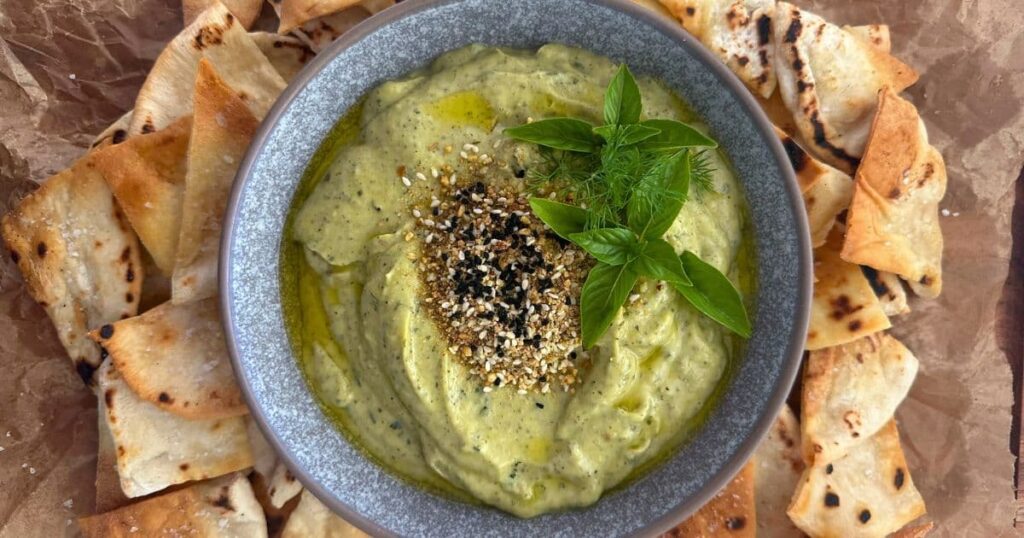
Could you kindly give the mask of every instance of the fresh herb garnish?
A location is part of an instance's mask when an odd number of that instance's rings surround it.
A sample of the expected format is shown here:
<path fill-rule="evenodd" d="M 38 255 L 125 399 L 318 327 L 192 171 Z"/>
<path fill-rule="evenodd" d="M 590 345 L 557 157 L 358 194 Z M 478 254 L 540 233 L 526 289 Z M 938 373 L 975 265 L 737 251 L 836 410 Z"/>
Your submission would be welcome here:
<path fill-rule="evenodd" d="M 751 326 L 739 292 L 725 275 L 689 251 L 678 254 L 662 237 L 671 227 L 694 187 L 699 192 L 711 191 L 713 171 L 705 151 L 717 147 L 717 143 L 687 124 L 669 119 L 641 120 L 642 102 L 638 85 L 626 66 L 621 67 L 607 88 L 604 104 L 604 125 L 596 126 L 575 118 L 544 119 L 504 130 L 509 137 L 539 145 L 544 165 L 530 177 L 534 184 L 561 189 L 578 206 L 541 197 L 529 200 L 533 212 L 559 236 L 580 246 L 597 260 L 583 286 L 580 300 L 582 340 L 585 347 L 591 347 L 606 331 L 640 276 L 668 282 L 699 311 L 741 336 L 750 337 Z"/>

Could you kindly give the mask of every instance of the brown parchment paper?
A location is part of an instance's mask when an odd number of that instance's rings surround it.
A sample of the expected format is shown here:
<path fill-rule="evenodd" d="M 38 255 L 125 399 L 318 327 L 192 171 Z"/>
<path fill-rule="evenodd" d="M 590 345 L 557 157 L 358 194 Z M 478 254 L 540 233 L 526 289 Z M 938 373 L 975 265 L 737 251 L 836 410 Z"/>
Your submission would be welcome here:
<path fill-rule="evenodd" d="M 921 359 L 920 373 L 909 398 L 897 413 L 913 475 L 926 500 L 930 516 L 939 524 L 935 536 L 1005 536 L 1013 534 L 1016 431 L 1011 433 L 1014 386 L 1011 367 L 1020 372 L 1022 317 L 1020 278 L 1007 283 L 1011 254 L 1011 217 L 1015 182 L 1024 161 L 1024 11 L 1019 0 L 795 0 L 838 24 L 889 23 L 896 54 L 923 74 L 920 82 L 907 92 L 920 109 L 933 143 L 946 158 L 950 182 L 942 223 L 946 238 L 945 291 L 938 301 L 913 301 L 911 315 L 894 319 L 895 332 Z M 0 0 L 0 214 L 8 210 L 38 182 L 66 166 L 86 149 L 92 137 L 129 108 L 152 60 L 181 26 L 180 8 L 176 0 Z M 0 275 L 0 538 L 75 535 L 74 518 L 94 511 L 96 416 L 94 398 L 74 373 L 42 309 L 27 296 L 14 264 L 4 255 Z"/>

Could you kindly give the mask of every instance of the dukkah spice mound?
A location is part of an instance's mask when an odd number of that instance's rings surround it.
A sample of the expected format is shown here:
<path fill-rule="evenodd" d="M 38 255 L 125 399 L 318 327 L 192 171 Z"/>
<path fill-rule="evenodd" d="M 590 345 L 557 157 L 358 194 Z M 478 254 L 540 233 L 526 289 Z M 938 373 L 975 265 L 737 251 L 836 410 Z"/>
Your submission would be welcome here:
<path fill-rule="evenodd" d="M 530 214 L 527 200 L 516 192 L 476 182 L 466 187 L 447 190 L 431 200 L 429 207 L 412 209 L 423 251 L 417 264 L 425 295 L 424 304 L 449 344 L 449 351 L 458 357 L 485 383 L 484 392 L 507 385 L 523 393 L 533 390 L 548 393 L 554 385 L 570 391 L 578 378 L 578 363 L 581 359 L 578 297 L 587 265 L 585 253 L 546 231 L 545 226 Z"/>

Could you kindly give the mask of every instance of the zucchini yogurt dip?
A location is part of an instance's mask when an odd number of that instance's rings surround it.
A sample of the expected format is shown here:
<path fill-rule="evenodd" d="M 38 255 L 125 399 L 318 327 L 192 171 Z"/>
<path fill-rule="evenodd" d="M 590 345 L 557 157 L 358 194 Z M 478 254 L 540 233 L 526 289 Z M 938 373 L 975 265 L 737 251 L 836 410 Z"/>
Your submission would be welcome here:
<path fill-rule="evenodd" d="M 620 80 L 612 61 L 577 48 L 552 44 L 531 52 L 474 45 L 445 54 L 425 69 L 372 90 L 339 136 L 324 172 L 310 176 L 287 229 L 283 278 L 296 292 L 296 306 L 287 317 L 308 383 L 343 432 L 379 464 L 407 479 L 465 500 L 477 500 L 522 517 L 589 505 L 607 491 L 655 465 L 701 424 L 742 344 L 729 329 L 701 312 L 669 282 L 636 274 L 592 345 L 581 345 L 588 307 L 580 298 L 588 273 L 614 267 L 553 231 L 531 208 L 536 198 L 567 201 L 558 187 L 541 185 L 539 172 L 551 172 L 551 151 L 505 134 L 504 129 L 554 117 L 575 117 L 601 125 L 606 86 Z M 659 237 L 677 253 L 688 253 L 737 282 L 749 281 L 743 195 L 725 159 L 717 148 L 702 151 L 707 193 L 691 195 Z M 678 97 L 653 78 L 638 77 L 644 117 L 685 121 L 704 130 Z"/>

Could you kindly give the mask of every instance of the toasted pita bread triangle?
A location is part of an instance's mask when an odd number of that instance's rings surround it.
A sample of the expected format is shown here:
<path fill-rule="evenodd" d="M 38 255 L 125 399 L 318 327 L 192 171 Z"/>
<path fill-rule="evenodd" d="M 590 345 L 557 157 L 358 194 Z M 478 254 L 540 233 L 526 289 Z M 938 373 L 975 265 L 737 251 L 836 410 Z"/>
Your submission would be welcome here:
<path fill-rule="evenodd" d="M 263 0 L 221 0 L 224 5 L 238 20 L 241 25 L 246 29 L 251 28 L 253 24 L 259 16 L 263 6 Z M 182 0 L 182 12 L 184 25 L 187 26 L 194 22 L 204 11 L 214 5 L 218 0 Z"/>
<path fill-rule="evenodd" d="M 838 460 L 869 438 L 891 420 L 897 408 L 909 391 L 918 371 L 918 360 L 897 339 L 885 333 L 877 333 L 843 345 L 811 352 L 803 372 L 801 416 L 801 433 L 803 457 L 807 463 L 820 466 Z"/>
<path fill-rule="evenodd" d="M 172 301 L 179 304 L 215 296 L 217 288 L 217 269 L 223 216 L 235 174 L 260 123 L 237 93 L 226 85 L 207 60 L 202 59 L 199 65 L 195 91 L 194 116 L 180 219 L 181 225 L 172 281 Z"/>
<path fill-rule="evenodd" d="M 308 44 L 314 52 L 321 52 L 332 42 L 358 24 L 380 11 L 394 4 L 394 0 L 364 0 L 340 11 L 329 13 L 305 22 L 291 32 Z"/>
<path fill-rule="evenodd" d="M 100 171 L 145 247 L 160 270 L 169 275 L 173 269 L 179 233 L 182 199 L 186 169 L 186 155 L 191 127 L 191 118 L 186 117 L 160 131 L 129 139 L 122 143 L 104 148 L 95 155 L 96 168 Z"/>
<path fill-rule="evenodd" d="M 789 516 L 798 527 L 811 536 L 830 537 L 880 537 L 892 533 L 925 513 L 924 501 L 913 483 L 903 454 L 895 421 L 890 421 L 867 441 L 852 449 L 847 456 L 828 465 L 810 467 L 806 469 L 788 511 Z"/>
<path fill-rule="evenodd" d="M 106 409 L 103 398 L 98 398 L 98 427 L 97 434 L 98 440 L 95 485 L 96 489 L 95 512 L 106 512 L 128 504 L 129 500 L 121 489 L 116 462 L 117 458 L 114 440 L 106 420 Z"/>
<path fill-rule="evenodd" d="M 757 510 L 757 537 L 762 538 L 776 538 L 803 537 L 802 533 L 794 526 L 786 514 L 787 507 L 800 479 L 804 466 L 800 451 L 800 427 L 796 417 L 788 405 L 784 405 L 774 424 L 755 452 L 754 459 L 756 466 L 754 492 Z"/>
<path fill-rule="evenodd" d="M 92 337 L 108 351 L 118 372 L 128 386 L 141 398 L 165 410 L 188 419 L 215 419 L 245 415 L 248 411 L 236 382 L 229 360 L 216 302 L 213 298 L 182 305 L 164 304 L 138 316 L 113 323 L 91 333 Z"/>
<path fill-rule="evenodd" d="M 802 191 L 812 240 L 812 247 L 816 248 L 823 245 L 835 224 L 838 215 L 849 207 L 853 190 L 853 181 L 848 175 L 809 156 L 793 138 L 776 127 L 776 133 L 781 139 Z"/>
<path fill-rule="evenodd" d="M 267 32 L 250 32 L 250 37 L 285 82 L 290 82 L 299 71 L 312 59 L 315 54 L 308 46 L 296 37 L 279 35 Z"/>
<path fill-rule="evenodd" d="M 730 482 L 707 503 L 689 518 L 662 536 L 684 538 L 698 536 L 706 538 L 727 537 L 755 537 L 757 530 L 756 509 L 754 495 L 755 465 L 753 461 L 749 461 Z"/>
<path fill-rule="evenodd" d="M 86 337 L 89 330 L 122 318 L 134 316 L 137 312 L 143 275 L 138 240 L 109 188 L 95 165 L 96 153 L 90 153 L 66 170 L 48 179 L 40 188 L 23 199 L 15 209 L 3 217 L 0 232 L 25 281 L 29 294 L 45 309 L 56 329 L 59 338 L 83 380 L 89 382 L 101 362 L 100 349 Z"/>
<path fill-rule="evenodd" d="M 116 120 L 99 134 L 95 138 L 91 144 L 91 148 L 100 148 L 123 142 L 127 137 L 127 130 L 129 127 L 133 111 L 129 110 Z"/>
<path fill-rule="evenodd" d="M 821 160 L 850 174 L 856 167 L 863 152 L 877 103 L 877 92 L 887 86 L 901 91 L 916 81 L 917 75 L 910 67 L 857 37 L 815 15 L 785 2 L 778 2 L 772 21 L 778 83 L 784 102 L 792 113 L 797 128 L 810 151 Z"/>
<path fill-rule="evenodd" d="M 267 530 L 264 514 L 247 479 L 236 473 L 161 495 L 112 511 L 79 519 L 79 525 L 86 538 L 123 538 L 160 535 L 253 538 L 266 538 Z"/>
<path fill-rule="evenodd" d="M 922 538 L 930 533 L 935 526 L 933 522 L 929 522 L 922 524 L 904 528 L 891 535 L 891 538 Z"/>
<path fill-rule="evenodd" d="M 110 361 L 105 361 L 98 373 L 99 388 L 106 406 L 106 420 L 115 441 L 118 471 L 122 489 L 128 497 L 138 497 L 158 491 L 175 484 L 214 477 L 249 467 L 253 463 L 243 417 L 207 420 L 189 420 L 168 412 L 138 397 L 123 380 Z"/>
<path fill-rule="evenodd" d="M 847 221 L 847 234 L 842 253 L 844 259 L 882 271 L 894 273 L 906 280 L 916 294 L 931 298 L 939 295 L 942 285 L 941 270 L 943 239 L 938 216 L 938 206 L 945 193 L 947 180 L 945 166 L 941 154 L 928 143 L 927 132 L 913 104 L 899 97 L 893 90 L 886 88 L 880 93 L 878 114 L 875 118 L 864 159 L 857 171 L 853 199 Z"/>
<path fill-rule="evenodd" d="M 234 89 L 241 92 L 255 115 L 263 117 L 285 86 L 284 81 L 228 9 L 218 1 L 214 1 L 209 8 L 201 13 L 195 20 L 171 41 L 157 59 L 139 93 L 129 129 L 129 136 L 156 131 L 191 113 L 195 78 L 200 58 L 205 58 L 213 64 L 222 78 Z"/>
<path fill-rule="evenodd" d="M 839 255 L 841 234 L 835 229 L 824 245 L 815 250 L 814 274 L 816 279 L 813 292 L 810 321 L 806 346 L 809 351 L 844 344 L 873 333 L 888 329 L 891 325 L 870 285 L 859 266 L 844 261 Z"/>
<path fill-rule="evenodd" d="M 303 490 L 298 505 L 289 517 L 282 534 L 282 538 L 368 538 L 368 535 L 332 512 L 307 490 Z"/>
<path fill-rule="evenodd" d="M 892 273 L 876 271 L 870 267 L 862 266 L 862 270 L 879 300 L 885 314 L 890 317 L 905 314 L 911 311 L 909 305 L 906 291 L 900 278 Z"/>
<path fill-rule="evenodd" d="M 772 64 L 771 18 L 774 10 L 774 0 L 737 0 L 727 1 L 661 0 L 671 13 L 676 14 L 685 28 L 696 36 L 714 53 L 756 94 L 764 98 L 769 98 L 776 88 L 776 79 Z"/>
<path fill-rule="evenodd" d="M 278 15 L 281 21 L 277 33 L 284 34 L 296 29 L 308 22 L 323 16 L 336 13 L 358 4 L 360 0 L 281 0 L 278 5 Z"/>
<path fill-rule="evenodd" d="M 247 420 L 247 429 L 253 460 L 253 469 L 265 478 L 268 482 L 272 474 L 277 463 L 277 455 L 263 435 L 258 425 L 250 416 Z"/>
<path fill-rule="evenodd" d="M 889 26 L 884 24 L 870 24 L 872 25 L 848 26 L 843 26 L 843 29 L 866 42 L 876 49 L 887 54 L 891 53 L 891 38 Z"/>
<path fill-rule="evenodd" d="M 271 503 L 276 508 L 281 508 L 289 501 L 301 492 L 303 488 L 301 484 L 291 473 L 287 466 L 282 462 L 278 461 L 270 478 L 268 491 Z"/>

